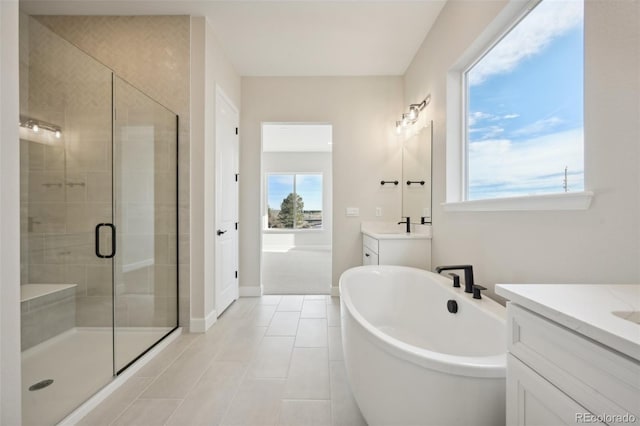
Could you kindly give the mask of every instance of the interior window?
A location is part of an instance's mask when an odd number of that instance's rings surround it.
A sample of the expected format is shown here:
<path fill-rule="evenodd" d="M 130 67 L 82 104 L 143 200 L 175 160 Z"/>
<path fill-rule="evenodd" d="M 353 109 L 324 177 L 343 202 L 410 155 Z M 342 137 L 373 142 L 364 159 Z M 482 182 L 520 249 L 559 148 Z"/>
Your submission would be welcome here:
<path fill-rule="evenodd" d="M 322 174 L 267 174 L 268 229 L 322 229 Z"/>

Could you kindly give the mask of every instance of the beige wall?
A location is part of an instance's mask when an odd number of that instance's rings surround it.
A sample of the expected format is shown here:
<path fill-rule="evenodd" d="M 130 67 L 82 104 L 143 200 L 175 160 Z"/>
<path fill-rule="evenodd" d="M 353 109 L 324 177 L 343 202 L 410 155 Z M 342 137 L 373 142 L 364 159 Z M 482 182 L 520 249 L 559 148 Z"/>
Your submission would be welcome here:
<path fill-rule="evenodd" d="M 19 83 L 18 22 L 19 14 L 17 1 L 0 1 L 0 8 L 0 425 L 21 425 L 20 331 L 19 324 L 20 320 L 19 285 L 20 281 L 19 256 L 19 152 L 17 123 L 19 107 Z"/>
<path fill-rule="evenodd" d="M 507 3 L 502 1 L 464 1 L 448 2 L 406 73 L 404 81 L 405 103 L 419 101 L 428 93 L 432 93 L 432 102 L 428 110 L 434 121 L 433 265 L 468 263 L 474 264 L 478 282 L 491 287 L 496 283 L 630 283 L 640 281 L 640 239 L 639 110 L 640 79 L 639 54 L 640 37 L 639 12 L 640 4 L 636 1 L 585 1 L 585 188 L 596 194 L 591 207 L 588 211 L 531 212 L 444 212 L 441 203 L 445 202 L 446 84 L 446 73 L 481 32 L 498 14 Z"/>
<path fill-rule="evenodd" d="M 219 313 L 215 313 L 215 269 L 215 196 L 216 90 L 221 89 L 236 107 L 240 108 L 241 79 L 227 58 L 217 40 L 212 27 L 206 19 L 201 17 L 192 17 L 191 53 L 192 66 L 191 85 L 192 124 L 191 171 L 191 199 L 192 205 L 191 260 L 192 288 L 191 327 L 192 331 L 205 331 L 212 323 Z"/>
<path fill-rule="evenodd" d="M 402 77 L 293 77 L 289 78 L 242 78 L 242 96 L 243 112 L 241 116 L 240 146 L 240 286 L 245 287 L 260 286 L 260 244 L 261 220 L 260 214 L 261 196 L 261 122 L 316 122 L 333 124 L 333 286 L 337 286 L 340 274 L 347 269 L 361 264 L 361 246 L 360 223 L 365 220 L 399 220 L 401 211 L 401 188 L 380 187 L 379 180 L 401 179 L 401 146 L 394 133 L 394 122 L 403 110 Z M 345 217 L 345 207 L 359 207 L 361 217 Z M 375 207 L 383 208 L 383 217 L 375 218 Z"/>

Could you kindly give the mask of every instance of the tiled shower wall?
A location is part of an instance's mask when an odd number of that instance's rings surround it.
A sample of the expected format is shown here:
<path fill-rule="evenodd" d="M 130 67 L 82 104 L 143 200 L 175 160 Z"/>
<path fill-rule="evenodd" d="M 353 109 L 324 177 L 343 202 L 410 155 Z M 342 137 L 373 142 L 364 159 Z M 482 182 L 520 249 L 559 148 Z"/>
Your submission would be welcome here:
<path fill-rule="evenodd" d="M 181 307 L 181 323 L 186 323 L 189 313 L 189 68 L 190 19 L 186 16 L 158 17 L 74 17 L 41 16 L 28 20 L 28 38 L 32 52 L 28 60 L 38 61 L 37 55 L 55 54 L 48 48 L 38 51 L 37 38 L 52 43 L 51 30 L 108 66 L 123 78 L 175 112 L 180 116 L 179 137 L 179 208 Z M 34 263 L 23 269 L 22 282 L 65 282 L 78 283 L 78 325 L 101 325 L 110 305 L 102 288 L 94 288 L 96 283 L 104 280 L 107 269 L 90 249 L 77 254 L 71 250 L 47 251 L 47 238 L 38 231 L 51 231 L 67 222 L 73 228 L 90 222 L 92 227 L 105 212 L 106 194 L 111 194 L 110 179 L 104 180 L 105 165 L 111 166 L 110 151 L 99 134 L 110 130 L 111 120 L 103 130 L 99 119 L 102 105 L 78 105 L 79 118 L 96 132 L 90 145 L 77 145 L 76 158 L 68 153 L 65 161 L 78 163 L 77 169 L 66 167 L 69 172 L 64 178 L 58 175 L 63 148 L 23 142 L 23 170 L 29 170 L 29 176 L 23 176 L 23 204 L 30 202 L 28 194 L 40 192 L 42 202 L 49 203 L 43 214 L 47 218 L 45 223 L 33 218 L 35 210 L 23 213 L 23 254 L 34 258 Z M 75 218 L 73 207 L 59 201 L 63 192 L 67 201 L 85 203 L 92 216 Z M 65 246 L 72 247 L 86 246 L 89 241 L 82 236 L 68 235 L 63 238 L 76 239 Z M 67 256 L 62 264 L 46 263 L 36 266 L 38 248 L 48 261 Z M 20 91 L 33 94 L 35 78 L 29 78 Z M 58 123 L 56 115 L 57 108 L 51 108 L 49 121 Z M 138 271 L 148 280 L 153 279 L 153 272 Z M 80 263 L 69 262 L 69 258 L 82 260 L 82 256 L 89 256 Z M 77 90 L 96 90 L 94 84 Z M 163 251 L 161 247 L 156 247 L 156 256 Z M 57 96 L 52 92 L 47 99 L 53 99 Z M 55 82 L 47 81 L 47 85 L 55 87 Z M 164 236 L 156 244 L 161 246 Z M 55 185 L 42 186 L 43 182 Z M 47 114 L 39 117 L 47 120 Z M 121 316 L 129 313 L 116 312 Z"/>
<path fill-rule="evenodd" d="M 68 44 L 33 19 L 22 15 L 21 22 L 21 60 L 21 114 L 61 126 L 64 132 L 61 139 L 50 138 L 43 143 L 46 131 L 39 135 L 21 129 L 21 177 L 22 283 L 61 283 L 76 284 L 76 326 L 107 326 L 111 324 L 112 299 L 105 296 L 105 287 L 111 283 L 111 262 L 94 256 L 93 226 L 97 223 L 111 221 L 111 73 L 107 69 Z M 52 306 L 48 321 L 56 321 L 56 308 Z"/>

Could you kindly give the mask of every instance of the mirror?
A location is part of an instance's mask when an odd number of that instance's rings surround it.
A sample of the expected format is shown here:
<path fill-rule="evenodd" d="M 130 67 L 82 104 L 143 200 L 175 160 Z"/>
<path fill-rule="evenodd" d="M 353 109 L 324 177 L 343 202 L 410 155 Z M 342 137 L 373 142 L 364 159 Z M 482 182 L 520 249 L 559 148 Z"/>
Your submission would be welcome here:
<path fill-rule="evenodd" d="M 402 216 L 411 218 L 411 223 L 422 223 L 431 224 L 432 182 L 432 135 L 433 121 L 428 121 L 425 126 L 416 132 L 405 141 L 403 146 L 402 165 Z"/>

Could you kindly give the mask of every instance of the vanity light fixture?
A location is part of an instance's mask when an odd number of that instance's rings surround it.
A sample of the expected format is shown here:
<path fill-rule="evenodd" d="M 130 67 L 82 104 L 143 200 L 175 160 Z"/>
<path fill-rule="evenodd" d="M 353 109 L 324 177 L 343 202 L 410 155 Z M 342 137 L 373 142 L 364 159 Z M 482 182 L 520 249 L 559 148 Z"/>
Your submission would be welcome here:
<path fill-rule="evenodd" d="M 430 103 L 431 99 L 430 93 L 422 102 L 414 104 L 410 104 L 408 113 L 402 113 L 402 121 L 396 121 L 396 133 L 401 134 L 403 130 L 416 123 L 418 119 L 420 112 Z"/>
<path fill-rule="evenodd" d="M 59 126 L 39 120 L 24 116 L 20 116 L 19 126 L 24 128 L 29 129 L 35 133 L 39 133 L 40 130 L 45 130 L 53 133 L 56 139 L 60 139 L 62 135 L 62 130 Z"/>

